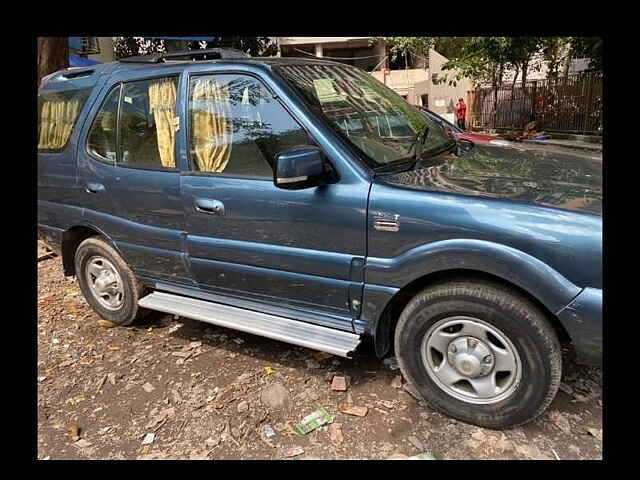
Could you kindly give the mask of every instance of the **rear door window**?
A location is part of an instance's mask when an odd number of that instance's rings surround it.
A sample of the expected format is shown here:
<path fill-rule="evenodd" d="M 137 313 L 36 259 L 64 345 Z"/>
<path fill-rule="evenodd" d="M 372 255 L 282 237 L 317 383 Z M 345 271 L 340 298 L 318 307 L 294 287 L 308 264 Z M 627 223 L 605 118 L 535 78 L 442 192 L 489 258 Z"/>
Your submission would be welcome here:
<path fill-rule="evenodd" d="M 77 89 L 60 92 L 43 92 L 38 95 L 38 151 L 45 152 L 61 151 L 66 148 L 68 141 L 81 111 L 92 89 Z"/>
<path fill-rule="evenodd" d="M 87 142 L 87 148 L 90 153 L 100 159 L 115 163 L 116 159 L 116 141 L 117 117 L 121 86 L 119 85 L 108 94 L 94 120 L 90 130 Z"/>
<path fill-rule="evenodd" d="M 168 77 L 167 78 L 153 79 L 124 83 L 120 106 L 119 137 L 121 153 L 116 160 L 118 164 L 158 169 L 176 169 L 175 145 L 176 133 L 179 126 L 176 108 L 178 77 Z"/>

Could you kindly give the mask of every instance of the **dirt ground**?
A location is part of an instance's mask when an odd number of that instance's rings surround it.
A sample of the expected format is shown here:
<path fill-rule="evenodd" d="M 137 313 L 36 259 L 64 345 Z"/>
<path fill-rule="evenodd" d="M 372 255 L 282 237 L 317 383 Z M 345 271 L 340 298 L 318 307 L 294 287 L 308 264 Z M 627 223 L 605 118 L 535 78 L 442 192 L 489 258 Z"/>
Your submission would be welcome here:
<path fill-rule="evenodd" d="M 96 323 L 100 319 L 86 304 L 74 279 L 64 278 L 59 257 L 38 261 L 38 459 L 387 459 L 429 452 L 442 459 L 602 459 L 602 411 L 600 370 L 575 366 L 567 351 L 561 390 L 546 413 L 530 425 L 500 432 L 484 429 L 447 418 L 416 399 L 398 381 L 399 372 L 380 362 L 366 345 L 352 361 L 328 355 L 324 358 L 311 350 L 186 319 L 154 313 L 142 323 L 128 328 L 103 328 Z M 292 428 L 307 415 L 322 407 L 334 417 L 332 426 L 323 426 L 302 437 Z M 281 384 L 280 399 L 286 403 L 282 408 L 265 408 L 261 399 L 265 389 Z M 339 410 L 343 402 L 367 408 L 366 416 L 347 415 Z M 331 391 L 333 376 L 351 377 L 347 392 Z M 38 257 L 45 253 L 39 246 Z"/>

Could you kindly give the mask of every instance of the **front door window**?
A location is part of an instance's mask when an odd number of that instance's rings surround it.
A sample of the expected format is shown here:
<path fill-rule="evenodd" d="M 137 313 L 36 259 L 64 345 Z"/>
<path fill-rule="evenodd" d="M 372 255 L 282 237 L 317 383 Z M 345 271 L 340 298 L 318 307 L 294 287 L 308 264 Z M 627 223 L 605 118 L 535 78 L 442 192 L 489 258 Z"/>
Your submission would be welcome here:
<path fill-rule="evenodd" d="M 261 83 L 252 77 L 244 75 L 221 74 L 192 77 L 190 84 L 190 95 L 189 110 L 190 126 L 189 131 L 191 164 L 194 171 L 213 173 L 224 176 L 247 177 L 271 179 L 273 175 L 272 165 L 276 154 L 290 147 L 311 143 L 308 135 Z"/>

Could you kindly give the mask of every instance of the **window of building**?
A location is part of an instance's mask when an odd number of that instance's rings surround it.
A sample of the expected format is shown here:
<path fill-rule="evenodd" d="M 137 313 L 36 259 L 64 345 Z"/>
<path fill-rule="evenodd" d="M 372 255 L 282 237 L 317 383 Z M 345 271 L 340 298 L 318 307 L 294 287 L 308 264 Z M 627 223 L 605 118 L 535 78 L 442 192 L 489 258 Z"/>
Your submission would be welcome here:
<path fill-rule="evenodd" d="M 137 81 L 124 84 L 120 105 L 119 130 L 120 154 L 116 160 L 119 164 L 153 168 L 167 168 L 172 169 L 176 167 L 175 152 L 175 135 L 179 125 L 176 110 L 177 89 L 178 79 L 174 77 Z"/>
<path fill-rule="evenodd" d="M 78 117 L 92 89 L 77 89 L 68 91 L 54 92 L 43 92 L 38 95 L 38 151 L 60 151 L 66 147 Z"/>
<path fill-rule="evenodd" d="M 251 76 L 231 74 L 196 76 L 190 81 L 189 122 L 190 153 L 193 170 L 231 176 L 273 178 L 273 163 L 277 154 L 294 146 L 312 144 L 306 132 L 260 82 Z"/>
<path fill-rule="evenodd" d="M 121 85 L 111 90 L 105 99 L 99 111 L 94 120 L 89 133 L 87 143 L 87 148 L 88 152 L 101 159 L 115 163 L 116 159 L 116 136 L 117 116 Z"/>

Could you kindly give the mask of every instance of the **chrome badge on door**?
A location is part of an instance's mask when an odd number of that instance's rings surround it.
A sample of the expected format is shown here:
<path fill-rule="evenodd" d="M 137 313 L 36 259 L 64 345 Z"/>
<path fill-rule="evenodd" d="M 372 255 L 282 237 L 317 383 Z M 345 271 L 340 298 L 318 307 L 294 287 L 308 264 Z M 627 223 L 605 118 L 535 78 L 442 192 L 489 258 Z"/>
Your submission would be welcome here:
<path fill-rule="evenodd" d="M 400 224 L 399 219 L 400 216 L 397 214 L 393 214 L 379 211 L 374 214 L 374 227 L 376 230 L 383 231 L 395 232 L 399 231 Z"/>

